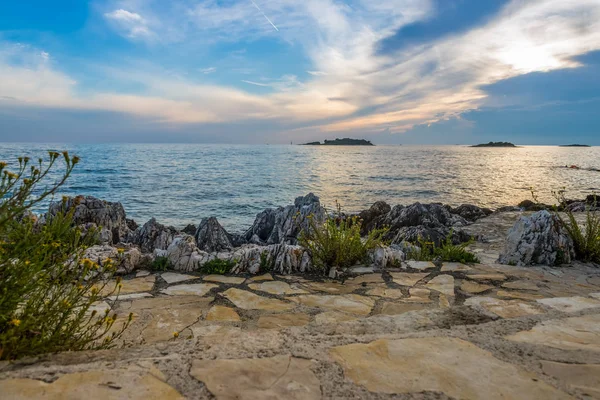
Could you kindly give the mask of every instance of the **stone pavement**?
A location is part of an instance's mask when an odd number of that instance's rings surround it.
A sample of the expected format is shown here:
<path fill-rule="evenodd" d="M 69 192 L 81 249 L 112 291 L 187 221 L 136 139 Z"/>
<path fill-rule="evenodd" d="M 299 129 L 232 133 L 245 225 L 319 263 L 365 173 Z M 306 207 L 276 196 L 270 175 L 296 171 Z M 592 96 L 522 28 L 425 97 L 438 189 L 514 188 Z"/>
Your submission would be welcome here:
<path fill-rule="evenodd" d="M 99 310 L 109 307 L 123 318 L 132 311 L 135 320 L 119 343 L 122 347 L 104 351 L 56 354 L 0 365 L 0 399 L 204 399 L 338 399 L 342 398 L 405 399 L 600 399 L 600 270 L 580 263 L 568 268 L 529 267 L 523 268 L 493 264 L 497 243 L 489 241 L 472 245 L 486 263 L 478 265 L 406 263 L 397 269 L 362 274 L 341 282 L 306 276 L 203 276 L 192 273 L 140 273 L 125 280 L 119 298 L 107 298 L 95 306 Z"/>

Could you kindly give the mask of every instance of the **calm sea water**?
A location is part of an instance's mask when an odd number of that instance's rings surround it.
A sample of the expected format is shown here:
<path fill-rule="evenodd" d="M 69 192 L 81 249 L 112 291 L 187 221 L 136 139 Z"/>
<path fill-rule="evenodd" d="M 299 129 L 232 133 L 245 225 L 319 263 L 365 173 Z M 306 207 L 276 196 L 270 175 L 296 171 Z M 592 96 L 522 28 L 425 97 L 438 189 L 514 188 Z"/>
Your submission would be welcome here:
<path fill-rule="evenodd" d="M 20 155 L 43 156 L 47 149 L 65 149 L 81 157 L 81 162 L 61 194 L 87 194 L 111 201 L 122 202 L 128 215 L 142 223 L 154 216 L 160 222 L 181 227 L 189 223 L 198 223 L 202 217 L 216 216 L 229 231 L 243 231 L 251 224 L 256 214 L 265 208 L 290 204 L 295 197 L 311 192 L 318 195 L 326 206 L 333 207 L 337 199 L 347 211 L 363 210 L 379 199 L 394 205 L 416 202 L 441 202 L 453 205 L 469 203 L 490 207 L 512 205 L 530 197 L 529 187 L 537 188 L 542 200 L 551 201 L 550 190 L 566 187 L 572 198 L 600 190 L 600 172 L 585 169 L 600 169 L 600 148 L 523 147 L 519 148 L 472 148 L 460 146 L 413 146 L 329 147 L 254 145 L 147 144 L 14 144 L 0 143 L 0 160 L 11 161 Z M 568 169 L 566 165 L 577 165 L 584 169 Z"/>

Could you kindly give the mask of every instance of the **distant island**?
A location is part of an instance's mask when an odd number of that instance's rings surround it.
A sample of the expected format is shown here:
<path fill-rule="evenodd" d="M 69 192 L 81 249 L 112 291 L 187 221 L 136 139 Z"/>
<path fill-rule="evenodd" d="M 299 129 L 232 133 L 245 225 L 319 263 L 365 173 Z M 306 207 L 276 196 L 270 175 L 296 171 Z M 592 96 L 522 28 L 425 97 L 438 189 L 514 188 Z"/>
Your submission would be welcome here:
<path fill-rule="evenodd" d="M 580 144 L 571 144 L 567 145 L 561 145 L 558 147 L 591 147 L 590 145 Z"/>
<path fill-rule="evenodd" d="M 470 146 L 471 147 L 507 147 L 511 148 L 518 147 L 514 144 L 509 142 L 490 142 L 486 144 L 481 144 Z"/>
<path fill-rule="evenodd" d="M 303 144 L 308 145 L 314 146 L 321 145 L 340 145 L 363 146 L 374 146 L 373 142 L 363 139 L 357 139 L 345 138 L 341 139 L 337 138 L 334 140 L 325 140 L 324 143 L 318 142 L 311 142 Z"/>

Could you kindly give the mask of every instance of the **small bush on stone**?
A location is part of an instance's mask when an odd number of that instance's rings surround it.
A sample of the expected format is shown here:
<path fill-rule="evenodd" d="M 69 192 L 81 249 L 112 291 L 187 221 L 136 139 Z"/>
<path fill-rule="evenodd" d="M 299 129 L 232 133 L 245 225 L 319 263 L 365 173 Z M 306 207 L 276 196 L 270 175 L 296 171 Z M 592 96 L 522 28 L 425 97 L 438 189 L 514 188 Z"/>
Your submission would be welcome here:
<path fill-rule="evenodd" d="M 433 242 L 429 242 L 421 238 L 419 238 L 415 244 L 416 247 L 408 251 L 407 258 L 417 261 L 434 261 L 438 260 L 442 262 L 458 262 L 468 264 L 480 263 L 480 261 L 474 253 L 470 252 L 465 248 L 473 242 L 472 240 L 468 242 L 454 245 L 452 239 L 453 233 L 452 230 L 438 248 Z"/>
<path fill-rule="evenodd" d="M 369 250 L 385 245 L 383 238 L 388 232 L 389 228 L 376 229 L 369 232 L 366 238 L 362 238 L 360 233 L 362 221 L 356 216 L 349 217 L 342 214 L 341 209 L 338 203 L 336 215 L 327 217 L 323 223 L 316 221 L 310 214 L 308 218 L 309 222 L 307 229 L 301 231 L 298 239 L 300 245 L 308 250 L 316 267 L 324 272 L 332 267 L 345 268 L 350 267 L 360 262 L 366 262 Z"/>
<path fill-rule="evenodd" d="M 151 263 L 150 268 L 153 271 L 158 272 L 162 272 L 167 271 L 167 270 L 172 268 L 171 262 L 169 261 L 168 257 L 160 256 L 155 258 L 153 262 Z"/>
<path fill-rule="evenodd" d="M 130 320 L 125 321 L 121 329 L 112 329 L 117 316 L 107 311 L 99 313 L 89 309 L 104 295 L 114 294 L 116 287 L 108 288 L 108 279 L 115 271 L 114 263 L 106 262 L 102 266 L 91 260 L 82 258 L 84 250 L 96 241 L 96 232 L 91 230 L 85 233 L 73 227 L 72 218 L 75 210 L 60 212 L 42 224 L 29 211 L 34 205 L 54 194 L 70 175 L 79 158 L 63 153 L 65 168 L 61 178 L 55 183 L 43 188 L 45 178 L 60 157 L 60 153 L 50 152 L 47 165 L 40 159 L 37 164 L 32 164 L 28 158 L 19 158 L 19 166 L 15 172 L 9 171 L 6 162 L 0 164 L 0 359 L 11 359 L 51 352 L 106 348 L 127 328 Z"/>
<path fill-rule="evenodd" d="M 216 258 L 203 264 L 200 268 L 200 272 L 207 274 L 224 274 L 229 273 L 236 264 L 236 262 L 229 260 L 224 260 Z"/>
<path fill-rule="evenodd" d="M 263 251 L 260 255 L 260 262 L 259 271 L 262 272 L 270 272 L 273 270 L 274 266 L 274 261 L 269 258 L 269 254 L 267 251 Z"/>

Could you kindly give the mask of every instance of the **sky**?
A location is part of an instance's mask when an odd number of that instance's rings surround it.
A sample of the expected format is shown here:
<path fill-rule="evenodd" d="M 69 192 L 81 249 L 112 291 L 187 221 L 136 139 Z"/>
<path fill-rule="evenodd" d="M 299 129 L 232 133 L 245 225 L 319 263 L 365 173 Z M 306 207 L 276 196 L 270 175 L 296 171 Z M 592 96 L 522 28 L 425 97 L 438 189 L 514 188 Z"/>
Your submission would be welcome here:
<path fill-rule="evenodd" d="M 0 142 L 112 142 L 297 143 L 341 137 L 366 138 L 377 144 L 464 144 L 506 140 L 519 144 L 554 144 L 583 143 L 600 145 L 600 0 L 93 0 L 0 1 Z"/>

